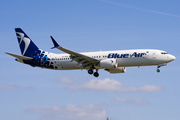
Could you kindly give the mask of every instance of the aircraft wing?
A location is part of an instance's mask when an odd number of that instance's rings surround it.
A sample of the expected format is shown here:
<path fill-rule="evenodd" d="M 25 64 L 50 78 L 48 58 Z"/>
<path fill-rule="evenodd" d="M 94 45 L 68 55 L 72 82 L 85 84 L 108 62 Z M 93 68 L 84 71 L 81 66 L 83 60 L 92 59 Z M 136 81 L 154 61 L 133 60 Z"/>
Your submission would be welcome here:
<path fill-rule="evenodd" d="M 6 54 L 10 55 L 18 59 L 25 60 L 30 60 L 34 58 L 23 56 L 14 54 L 6 52 Z"/>
<path fill-rule="evenodd" d="M 70 54 L 70 59 L 71 57 L 72 61 L 75 61 L 79 63 L 77 64 L 82 64 L 82 67 L 93 67 L 93 66 L 98 64 L 99 62 L 99 60 L 94 58 L 92 58 L 88 56 L 75 52 L 62 47 L 58 45 L 58 44 L 54 39 L 51 35 L 52 42 L 53 40 L 54 47 L 51 49 L 56 48 L 66 53 Z"/>

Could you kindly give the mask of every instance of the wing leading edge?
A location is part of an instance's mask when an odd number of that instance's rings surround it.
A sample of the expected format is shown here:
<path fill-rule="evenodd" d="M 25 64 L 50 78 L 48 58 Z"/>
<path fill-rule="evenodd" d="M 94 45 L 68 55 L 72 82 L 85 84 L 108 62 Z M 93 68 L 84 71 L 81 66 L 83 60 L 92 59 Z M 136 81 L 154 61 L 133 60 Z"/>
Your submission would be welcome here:
<path fill-rule="evenodd" d="M 50 48 L 52 49 L 56 48 L 66 53 L 70 54 L 70 59 L 71 57 L 72 61 L 74 61 L 78 62 L 78 66 L 79 64 L 83 65 L 81 66 L 85 68 L 86 67 L 88 67 L 95 68 L 93 67 L 99 64 L 99 60 L 94 58 L 92 58 L 88 56 L 75 52 L 62 47 L 56 42 L 52 36 L 50 36 L 53 42 L 54 46 L 55 47 Z"/>

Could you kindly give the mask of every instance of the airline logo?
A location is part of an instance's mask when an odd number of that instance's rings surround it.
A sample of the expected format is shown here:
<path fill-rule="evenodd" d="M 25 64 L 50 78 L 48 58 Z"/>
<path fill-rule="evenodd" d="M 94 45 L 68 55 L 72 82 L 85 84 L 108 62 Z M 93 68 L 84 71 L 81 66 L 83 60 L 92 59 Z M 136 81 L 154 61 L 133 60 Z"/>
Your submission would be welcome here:
<path fill-rule="evenodd" d="M 108 58 L 127 58 L 138 57 L 142 57 L 142 56 L 147 54 L 145 53 L 139 53 L 135 52 L 132 54 L 122 54 L 114 53 L 110 53 L 108 56 Z M 147 53 L 148 53 L 148 52 L 147 51 Z"/>
<path fill-rule="evenodd" d="M 15 32 L 18 33 L 16 34 L 20 36 L 17 36 L 19 40 L 19 45 L 21 45 L 22 41 L 23 41 L 25 45 L 24 50 L 22 50 L 22 55 L 24 55 L 26 51 L 29 46 L 30 42 L 30 39 L 25 37 L 24 38 L 24 34 L 19 32 Z M 22 48 L 21 47 L 21 49 L 22 49 Z"/>

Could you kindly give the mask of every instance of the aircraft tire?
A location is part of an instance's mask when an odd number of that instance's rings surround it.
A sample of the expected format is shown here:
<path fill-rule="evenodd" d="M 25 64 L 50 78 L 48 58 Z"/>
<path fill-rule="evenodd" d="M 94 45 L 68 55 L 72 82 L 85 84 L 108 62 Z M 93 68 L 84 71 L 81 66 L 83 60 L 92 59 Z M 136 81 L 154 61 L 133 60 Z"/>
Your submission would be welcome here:
<path fill-rule="evenodd" d="M 93 74 L 93 70 L 91 68 L 90 70 L 89 68 L 88 73 L 92 75 Z"/>
<path fill-rule="evenodd" d="M 96 71 L 94 74 L 95 77 L 98 77 L 99 75 L 98 71 L 97 73 Z"/>
<path fill-rule="evenodd" d="M 160 69 L 157 69 L 158 74 L 160 71 Z"/>

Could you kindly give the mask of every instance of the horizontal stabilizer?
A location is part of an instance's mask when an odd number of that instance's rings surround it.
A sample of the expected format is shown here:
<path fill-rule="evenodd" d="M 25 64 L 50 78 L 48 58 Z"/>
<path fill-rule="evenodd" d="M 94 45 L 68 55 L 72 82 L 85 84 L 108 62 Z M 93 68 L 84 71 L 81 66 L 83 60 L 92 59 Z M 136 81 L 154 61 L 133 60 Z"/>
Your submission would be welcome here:
<path fill-rule="evenodd" d="M 6 54 L 10 55 L 18 59 L 25 60 L 30 60 L 34 58 L 23 56 L 10 53 L 5 52 L 7 53 Z"/>

